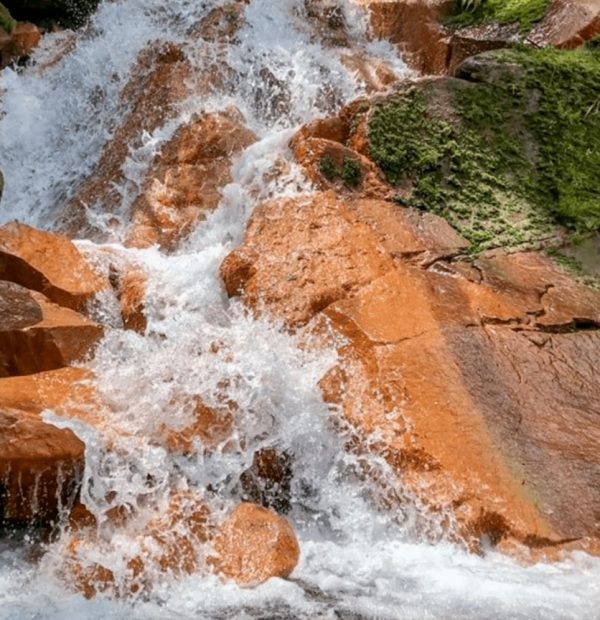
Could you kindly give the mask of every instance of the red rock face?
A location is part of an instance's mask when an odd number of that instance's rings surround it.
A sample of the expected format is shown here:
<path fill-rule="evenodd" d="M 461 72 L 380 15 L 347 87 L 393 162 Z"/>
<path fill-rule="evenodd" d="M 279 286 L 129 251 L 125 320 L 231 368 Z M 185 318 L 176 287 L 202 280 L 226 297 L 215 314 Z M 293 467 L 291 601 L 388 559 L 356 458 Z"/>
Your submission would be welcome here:
<path fill-rule="evenodd" d="M 401 48 L 409 65 L 417 71 L 427 74 L 441 74 L 446 72 L 450 50 L 450 36 L 441 23 L 441 19 L 446 10 L 453 5 L 453 0 L 400 0 L 394 1 L 358 0 L 357 3 L 368 7 L 371 12 L 371 23 L 374 36 L 387 39 Z"/>
<path fill-rule="evenodd" d="M 484 537 L 496 544 L 509 539 L 537 547 L 559 545 L 566 540 L 600 536 L 595 518 L 600 499 L 593 484 L 600 462 L 591 454 L 599 426 L 595 417 L 600 389 L 596 372 L 598 341 L 597 331 L 574 331 L 580 326 L 600 326 L 600 294 L 578 285 L 538 253 L 488 256 L 473 263 L 450 258 L 465 248 L 464 241 L 441 220 L 380 201 L 338 199 L 332 192 L 265 204 L 258 208 L 248 226 L 244 244 L 223 262 L 222 274 L 228 293 L 242 296 L 251 309 L 265 308 L 295 328 L 325 316 L 348 343 L 339 349 L 340 363 L 321 382 L 326 400 L 339 408 L 356 433 L 348 449 L 382 455 L 401 481 L 435 514 L 452 514 L 457 524 L 449 534 L 475 550 Z M 383 486 L 380 500 L 394 510 L 394 499 Z M 548 468 L 558 473 L 552 481 L 547 481 Z"/>

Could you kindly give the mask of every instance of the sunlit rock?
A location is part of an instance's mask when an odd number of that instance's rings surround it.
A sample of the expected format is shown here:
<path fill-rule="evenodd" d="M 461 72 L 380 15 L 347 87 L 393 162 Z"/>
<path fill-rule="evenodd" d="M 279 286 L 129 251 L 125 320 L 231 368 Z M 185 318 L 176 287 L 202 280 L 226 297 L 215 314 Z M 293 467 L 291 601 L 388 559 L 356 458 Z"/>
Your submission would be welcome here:
<path fill-rule="evenodd" d="M 91 352 L 103 333 L 101 326 L 70 309 L 53 304 L 43 294 L 28 290 L 14 283 L 0 280 L 0 376 L 25 375 L 60 368 L 82 359 Z"/>
<path fill-rule="evenodd" d="M 577 331 L 578 326 L 600 327 L 600 294 L 576 283 L 548 259 L 534 253 L 488 255 L 473 263 L 452 258 L 468 246 L 443 220 L 381 201 L 347 200 L 325 193 L 260 205 L 247 227 L 245 242 L 224 261 L 221 272 L 229 294 L 240 295 L 252 309 L 269 312 L 298 328 L 323 313 L 346 342 L 339 348 L 340 362 L 321 382 L 326 400 L 338 407 L 357 434 L 349 448 L 360 454 L 369 452 L 381 455 L 406 488 L 420 498 L 430 515 L 446 515 L 449 534 L 472 549 L 511 538 L 536 547 L 551 546 L 571 538 L 598 537 L 598 527 L 592 516 L 600 498 L 591 480 L 599 464 L 591 451 L 599 427 L 589 416 L 598 405 L 600 386 L 592 370 L 598 363 L 598 332 Z M 370 465 L 365 470 L 383 485 L 379 501 L 393 509 L 394 494 L 386 491 L 385 477 Z M 572 388 L 575 384 L 583 386 L 574 403 Z M 578 501 L 564 500 L 576 488 Z M 549 468 L 557 468 L 551 480 L 545 475 Z M 531 431 L 517 432 L 526 423 Z"/>
<path fill-rule="evenodd" d="M 173 249 L 177 242 L 186 236 L 200 219 L 217 207 L 220 201 L 222 188 L 231 181 L 231 159 L 256 140 L 255 135 L 244 126 L 243 118 L 237 109 L 230 109 L 220 113 L 203 115 L 182 126 L 156 157 L 150 169 L 147 182 L 140 196 L 134 203 L 132 209 L 133 222 L 127 242 L 137 248 L 157 244 L 166 249 Z"/>
<path fill-rule="evenodd" d="M 264 508 L 248 503 L 243 503 L 237 507 L 219 528 L 212 544 L 217 555 L 210 559 L 217 572 L 225 578 L 245 586 L 255 586 L 273 577 L 289 577 L 299 561 L 300 549 L 294 532 L 287 520 Z"/>
<path fill-rule="evenodd" d="M 64 307 L 79 311 L 84 311 L 88 302 L 99 292 L 108 287 L 108 283 L 92 271 L 83 257 L 72 242 L 64 236 L 39 230 L 23 224 L 13 222 L 0 227 L 0 279 L 10 281 L 44 294 L 49 300 Z"/>

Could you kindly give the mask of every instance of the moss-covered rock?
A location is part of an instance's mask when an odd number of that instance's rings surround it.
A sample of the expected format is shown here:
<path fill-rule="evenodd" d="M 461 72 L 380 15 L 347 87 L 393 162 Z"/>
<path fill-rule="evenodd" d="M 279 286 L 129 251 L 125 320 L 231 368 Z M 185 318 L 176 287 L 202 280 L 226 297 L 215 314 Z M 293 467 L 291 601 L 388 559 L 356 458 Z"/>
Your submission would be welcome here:
<path fill-rule="evenodd" d="M 448 25 L 469 26 L 479 24 L 498 23 L 496 24 L 519 23 L 522 32 L 528 32 L 534 24 L 543 18 L 550 4 L 550 0 L 459 0 L 447 20 Z"/>
<path fill-rule="evenodd" d="M 400 201 L 442 215 L 472 242 L 474 252 L 493 247 L 526 246 L 555 239 L 562 228 L 581 235 L 600 229 L 600 99 L 600 54 L 593 48 L 574 51 L 516 49 L 487 53 L 466 61 L 459 72 L 460 79 L 444 78 L 413 83 L 393 97 L 376 104 L 370 113 L 369 134 L 371 157 L 380 167 L 389 182 L 397 186 Z"/>

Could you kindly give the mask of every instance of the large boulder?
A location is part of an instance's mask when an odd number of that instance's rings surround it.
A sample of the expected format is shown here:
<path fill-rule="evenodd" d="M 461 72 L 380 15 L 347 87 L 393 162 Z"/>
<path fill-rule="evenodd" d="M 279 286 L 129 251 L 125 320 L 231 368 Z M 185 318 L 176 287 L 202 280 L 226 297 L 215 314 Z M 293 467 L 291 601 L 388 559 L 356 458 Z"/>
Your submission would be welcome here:
<path fill-rule="evenodd" d="M 90 374 L 82 369 L 66 368 L 54 371 L 25 376 L 0 379 L 0 428 L 0 522 L 5 523 L 24 523 L 35 522 L 45 524 L 54 519 L 75 501 L 83 469 L 84 445 L 70 430 L 60 429 L 43 421 L 40 414 L 45 410 L 52 410 L 58 415 L 89 417 L 95 411 L 93 390 L 89 384 Z"/>
<path fill-rule="evenodd" d="M 0 376 L 25 375 L 60 368 L 82 359 L 90 352 L 103 334 L 102 327 L 72 310 L 54 304 L 41 294 L 26 289 L 14 283 L 0 280 Z"/>
<path fill-rule="evenodd" d="M 509 539 L 534 547 L 553 547 L 569 540 L 600 536 L 596 519 L 600 498 L 592 481 L 598 474 L 600 462 L 591 448 L 600 429 L 596 415 L 600 385 L 593 371 L 597 361 L 600 293 L 578 284 L 540 253 L 486 255 L 473 262 L 457 256 L 466 245 L 441 219 L 381 201 L 340 199 L 331 194 L 316 194 L 259 206 L 248 226 L 244 243 L 225 260 L 221 271 L 228 293 L 241 296 L 253 310 L 270 312 L 296 329 L 304 324 L 322 334 L 323 319 L 345 338 L 337 345 L 341 361 L 321 380 L 325 399 L 340 411 L 355 433 L 348 449 L 381 456 L 401 482 L 402 495 L 374 461 L 363 459 L 366 474 L 382 483 L 378 501 L 401 515 L 407 501 L 417 500 L 426 508 L 417 529 L 433 537 L 440 514 L 451 515 L 446 533 L 476 550 L 486 541 L 496 545 Z M 550 480 L 547 475 L 548 468 L 557 473 Z"/>
<path fill-rule="evenodd" d="M 108 282 L 95 274 L 72 242 L 64 236 L 42 231 L 17 222 L 12 222 L 0 227 L 0 280 L 7 280 L 41 293 L 54 303 L 78 311 L 84 311 L 89 301 L 98 293 L 108 287 Z"/>

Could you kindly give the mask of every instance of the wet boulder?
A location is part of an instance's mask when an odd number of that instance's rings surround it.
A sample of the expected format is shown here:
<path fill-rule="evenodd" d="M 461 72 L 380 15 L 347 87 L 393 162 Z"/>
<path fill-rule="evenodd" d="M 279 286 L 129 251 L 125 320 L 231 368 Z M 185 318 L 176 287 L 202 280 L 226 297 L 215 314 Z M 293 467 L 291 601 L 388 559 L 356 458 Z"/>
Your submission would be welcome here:
<path fill-rule="evenodd" d="M 85 410 L 93 404 L 93 391 L 89 385 L 90 374 L 81 369 L 66 368 L 58 370 L 20 377 L 0 378 L 0 519 L 4 524 L 29 523 L 47 524 L 58 517 L 61 509 L 67 509 L 74 502 L 77 495 L 83 469 L 84 445 L 70 430 L 58 428 L 44 421 L 40 414 L 46 409 L 61 415 L 85 415 Z"/>
<path fill-rule="evenodd" d="M 103 334 L 102 327 L 72 310 L 53 304 L 42 294 L 31 291 L 11 282 L 0 281 L 0 376 L 25 375 L 63 367 L 83 358 L 90 353 Z"/>
<path fill-rule="evenodd" d="M 420 501 L 420 531 L 433 532 L 441 514 L 451 514 L 455 525 L 446 524 L 448 536 L 474 550 L 512 540 L 536 548 L 554 548 L 568 540 L 584 540 L 600 536 L 595 518 L 600 500 L 594 480 L 600 463 L 590 450 L 600 429 L 596 415 L 600 385 L 592 371 L 597 365 L 600 294 L 573 280 L 548 258 L 534 252 L 485 254 L 475 262 L 459 257 L 468 245 L 441 218 L 382 201 L 341 199 L 330 192 L 259 205 L 248 225 L 244 243 L 224 261 L 221 271 L 228 293 L 238 295 L 256 312 L 269 312 L 295 329 L 303 326 L 323 336 L 323 320 L 343 337 L 341 343 L 324 336 L 324 346 L 338 346 L 340 361 L 320 382 L 326 400 L 340 411 L 355 433 L 347 448 L 358 454 L 366 475 L 379 482 L 377 501 L 399 515 L 405 502 Z M 402 483 L 403 497 L 386 484 L 386 478 L 366 456 L 370 452 L 383 459 Z"/>
<path fill-rule="evenodd" d="M 210 560 L 217 573 L 226 579 L 231 580 L 242 586 L 255 586 L 274 577 L 286 578 L 291 574 L 299 561 L 300 549 L 295 533 L 287 520 L 266 509 L 250 503 L 241 503 L 218 528 L 216 535 L 212 542 L 215 554 Z"/>
<path fill-rule="evenodd" d="M 145 247 L 156 244 L 165 249 L 173 249 L 177 243 L 187 235 L 197 223 L 218 206 L 221 198 L 221 190 L 232 180 L 231 173 L 232 158 L 256 140 L 255 134 L 245 127 L 243 116 L 237 109 L 232 108 L 221 112 L 202 115 L 183 125 L 163 147 L 152 164 L 141 194 L 132 206 L 132 224 L 127 243 L 136 247 Z"/>
<path fill-rule="evenodd" d="M 41 293 L 54 303 L 76 311 L 84 311 L 89 301 L 98 293 L 108 287 L 108 282 L 94 273 L 76 247 L 69 239 L 63 236 L 39 230 L 17 222 L 12 222 L 0 227 L 0 279 L 15 283 Z"/>

